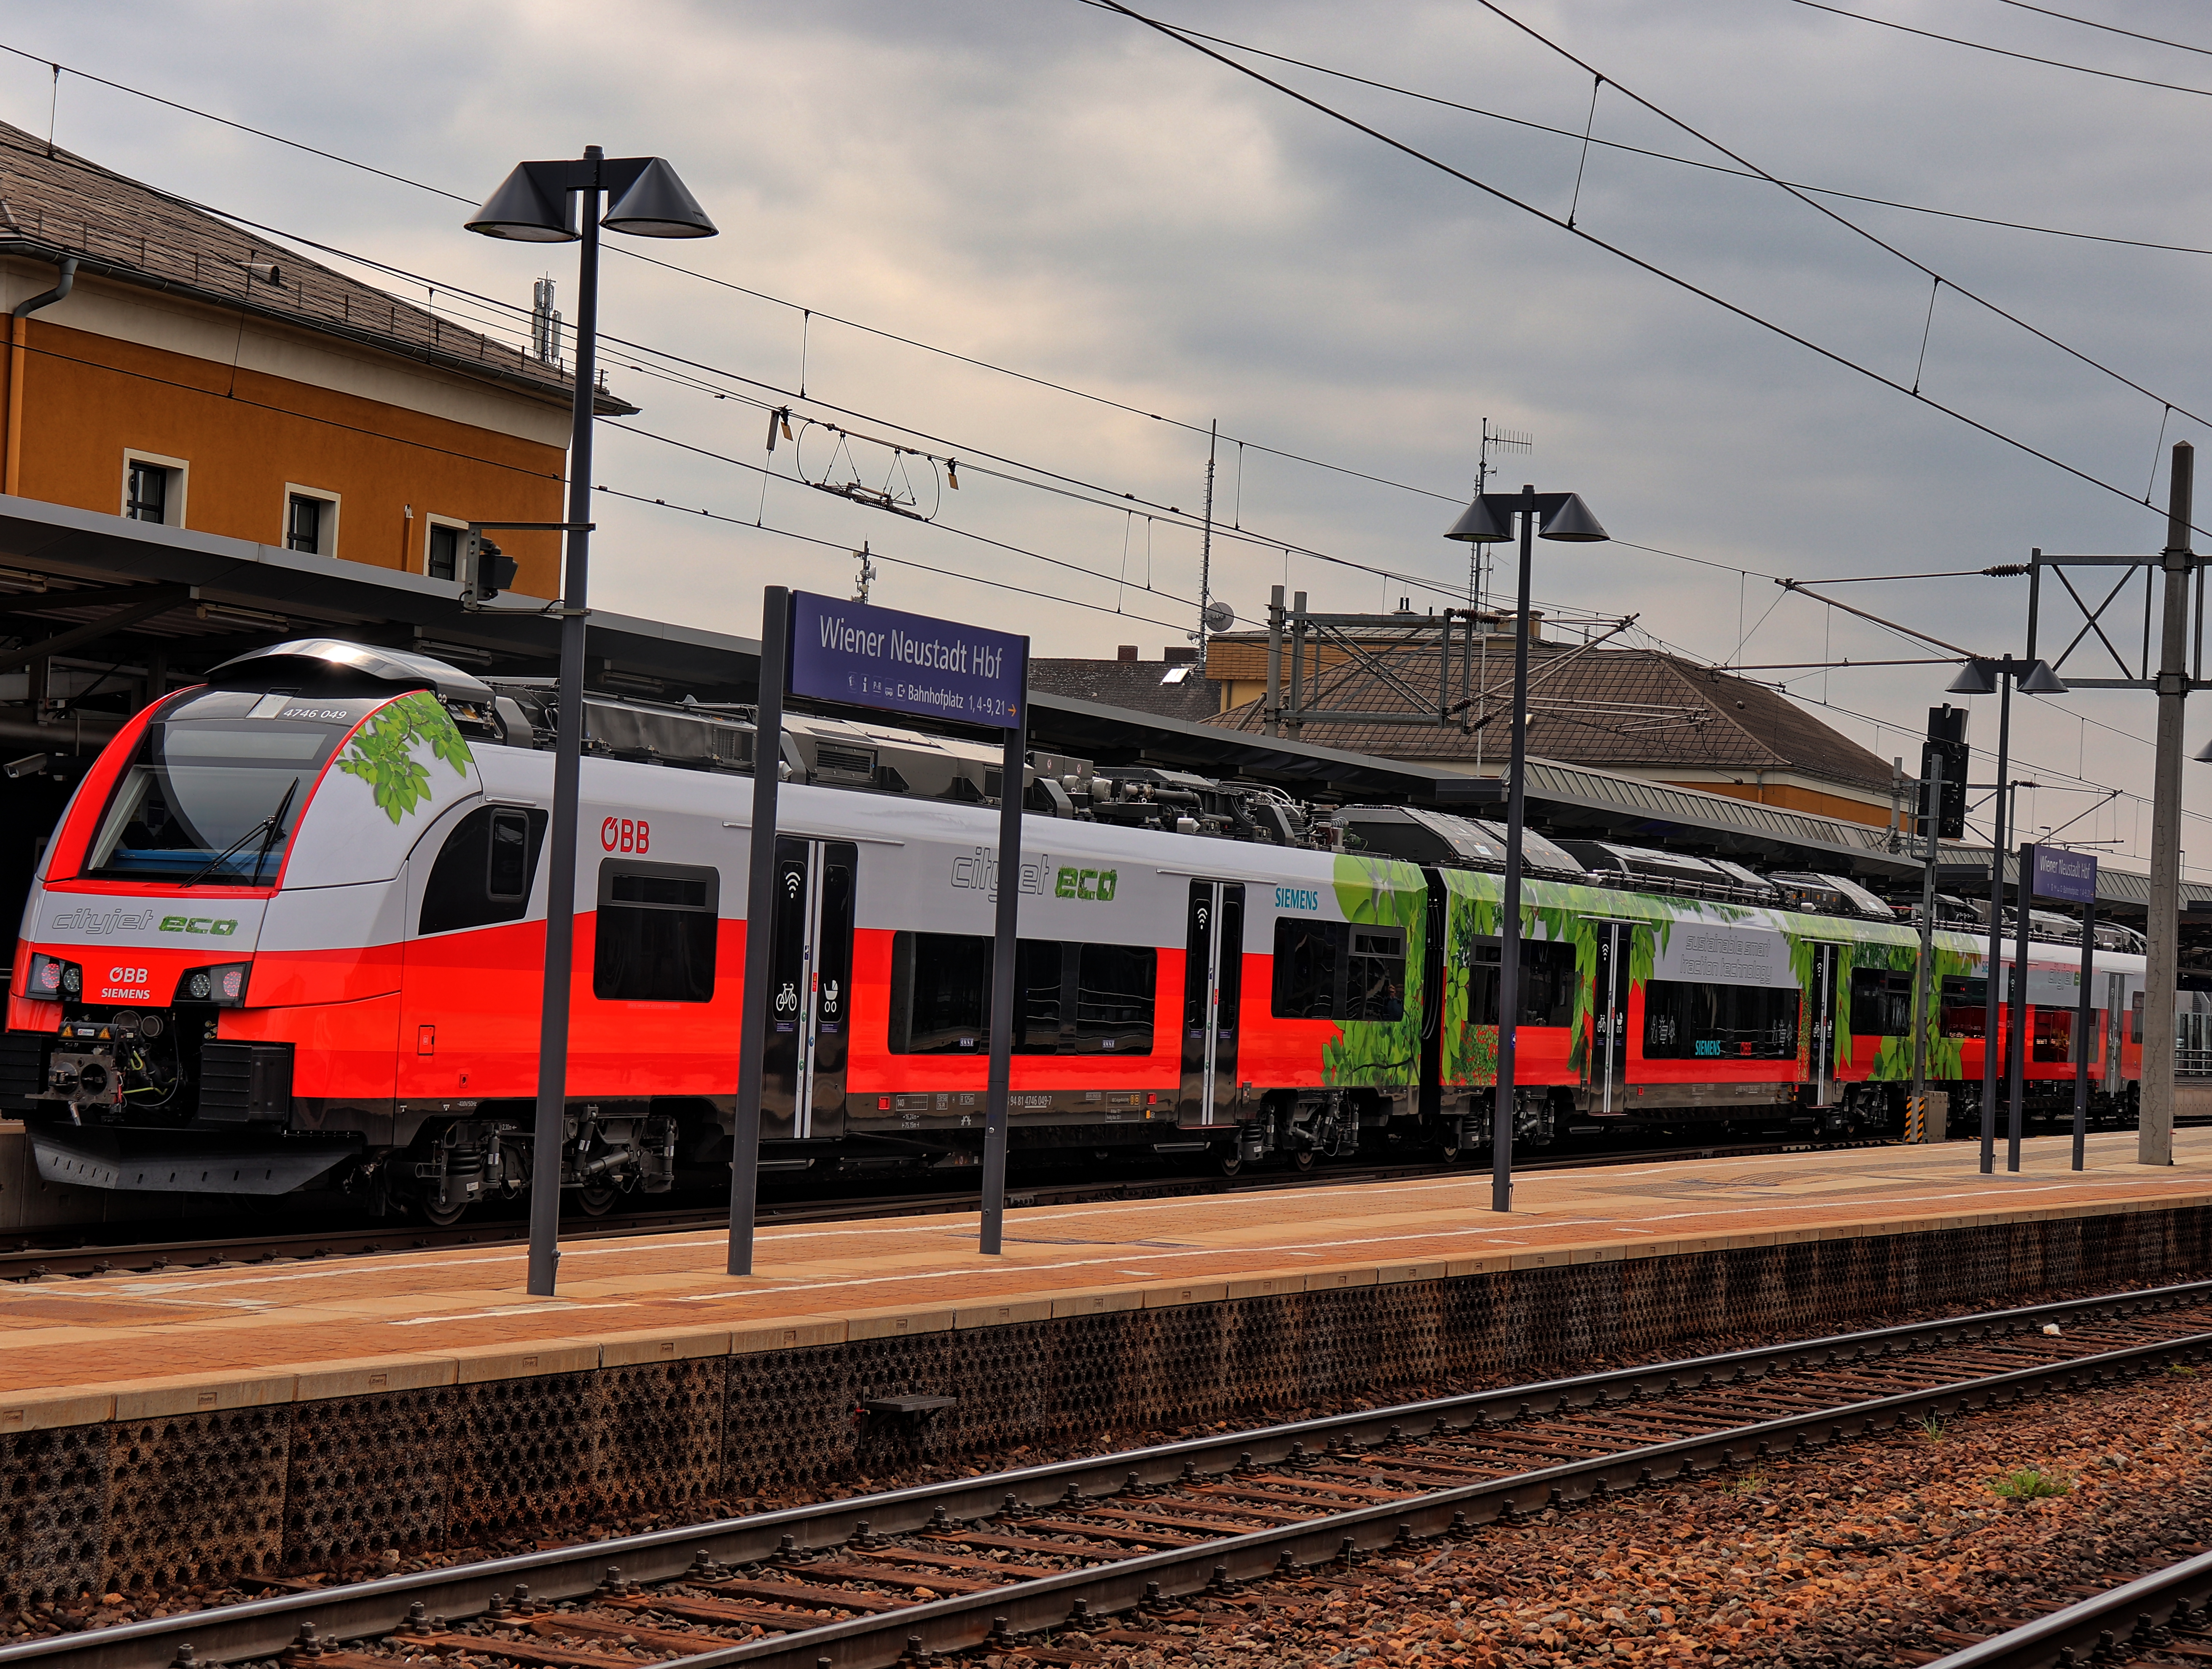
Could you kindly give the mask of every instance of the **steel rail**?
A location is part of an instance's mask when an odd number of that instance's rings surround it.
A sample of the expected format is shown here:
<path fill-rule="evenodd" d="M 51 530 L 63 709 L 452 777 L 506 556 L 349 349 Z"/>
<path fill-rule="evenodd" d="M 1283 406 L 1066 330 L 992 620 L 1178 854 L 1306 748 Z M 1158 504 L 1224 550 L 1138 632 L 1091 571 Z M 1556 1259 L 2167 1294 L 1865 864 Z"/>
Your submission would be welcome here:
<path fill-rule="evenodd" d="M 1030 1633 L 1066 1625 L 1079 1599 L 1089 1611 L 1119 1611 L 1140 1605 L 1149 1593 L 1183 1594 L 1324 1563 L 1330 1558 L 1453 1534 L 1526 1510 L 1577 1502 L 1620 1488 L 1663 1483 L 1769 1455 L 1778 1442 L 1796 1451 L 1893 1428 L 1899 1420 L 1922 1412 L 1950 1414 L 2048 1387 L 2048 1382 L 2093 1371 L 2100 1381 L 2107 1372 L 2212 1352 L 2212 1332 L 1815 1411 L 1339 1513 L 1318 1519 L 1053 1575 L 983 1593 L 957 1596 L 669 1660 L 656 1669 L 720 1669 L 759 1665 L 772 1669 L 878 1669 L 913 1649 L 947 1653 L 982 1646 L 995 1635 Z"/>
<path fill-rule="evenodd" d="M 1025 1507 L 1098 1498 L 1178 1479 L 1188 1467 L 1211 1476 L 1285 1459 L 1301 1443 L 1388 1441 L 1408 1430 L 1466 1430 L 1495 1422 L 1757 1379 L 1777 1370 L 1893 1356 L 1925 1344 L 1962 1345 L 2073 1318 L 2113 1320 L 2212 1302 L 2212 1280 L 1934 1320 L 1633 1367 L 1316 1418 L 586 1543 L 0 1646 L 0 1667 L 37 1663 L 44 1669 L 159 1669 L 188 1645 L 203 1664 L 276 1656 L 311 1621 L 325 1640 L 385 1634 L 404 1623 L 413 1605 L 447 1616 L 474 1616 L 522 1581 L 538 1602 L 579 1599 L 592 1592 L 607 1564 L 619 1565 L 627 1580 L 651 1583 L 681 1577 L 698 1553 L 726 1564 L 770 1561 L 792 1545 L 818 1550 L 863 1533 L 897 1534 L 1000 1512 L 1009 1496 Z M 1143 1584 L 1203 1586 L 1216 1563 L 1249 1576 L 1251 1549 L 1311 1552 L 1317 1524 L 1335 1538 L 1322 1551 L 1335 1554 L 1348 1534 L 1363 1548 L 1387 1544 L 1399 1521 L 1432 1526 L 1438 1516 L 1531 1496 L 1541 1505 L 1554 1487 L 1583 1499 L 1600 1478 L 1632 1484 L 1648 1466 L 1694 1465 L 1796 1431 L 1875 1417 L 1893 1408 L 1952 1403 L 1984 1388 L 2069 1375 L 2183 1347 L 2168 1340 L 1686 1438 L 1340 1515 L 1048 1577 L 976 1596 L 904 1608 L 889 1615 L 919 1625 L 930 1646 L 975 1645 L 994 1616 L 1023 1617 L 1027 1630 L 1058 1624 L 1075 1596 L 1114 1610 L 1142 1597 Z M 846 1654 L 842 1647 L 793 1661 L 808 1669 L 824 1654 L 842 1668 L 896 1658 Z M 1039 1621 L 1038 1599 L 1008 1611 L 1020 1595 L 1043 1596 L 1061 1609 Z M 687 1666 L 752 1661 L 719 1652 Z"/>
<path fill-rule="evenodd" d="M 2197 1611 L 2197 1627 L 2206 1626 L 2202 1614 L 2212 1595 L 2212 1554 L 2207 1552 L 1984 1640 L 1935 1661 L 1927 1669 L 2046 1669 L 2046 1666 L 2086 1662 L 2093 1654 L 2103 1658 L 2126 1656 L 2130 1650 L 2156 1652 L 2164 1645 L 2149 1636 Z"/>

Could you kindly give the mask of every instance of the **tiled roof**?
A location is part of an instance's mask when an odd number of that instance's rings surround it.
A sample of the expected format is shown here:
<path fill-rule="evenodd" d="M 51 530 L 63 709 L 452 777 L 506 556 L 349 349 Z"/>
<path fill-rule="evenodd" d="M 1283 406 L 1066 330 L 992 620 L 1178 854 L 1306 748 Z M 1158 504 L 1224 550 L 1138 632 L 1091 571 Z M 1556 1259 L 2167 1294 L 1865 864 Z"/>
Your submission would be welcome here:
<path fill-rule="evenodd" d="M 526 352 L 317 263 L 277 238 L 244 228 L 183 200 L 113 172 L 0 122 L 0 251 L 50 260 L 76 255 L 81 270 L 245 311 L 505 385 L 520 392 L 566 407 L 572 397 L 570 377 Z M 601 391 L 598 409 L 611 415 L 636 410 Z"/>
<path fill-rule="evenodd" d="M 1176 669 L 1163 662 L 1063 658 L 1032 660 L 1029 672 L 1033 689 L 1194 723 L 1210 721 L 1220 705 L 1218 687 L 1205 677 L 1196 663 L 1189 664 L 1184 677 L 1175 683 L 1162 683 L 1166 675 Z"/>
<path fill-rule="evenodd" d="M 1777 690 L 1659 652 L 1531 644 L 1530 755 L 1644 774 L 1668 768 L 1727 772 L 1789 771 L 1858 787 L 1888 789 L 1890 764 L 1796 707 Z M 1510 643 L 1491 640 L 1480 648 L 1470 678 L 1455 647 L 1442 705 L 1466 710 L 1444 725 L 1307 722 L 1298 734 L 1307 743 L 1407 759 L 1499 762 L 1508 750 L 1512 659 Z M 1350 713 L 1436 713 L 1439 681 L 1438 655 L 1432 641 L 1371 652 L 1385 671 L 1358 660 L 1323 666 L 1306 681 L 1305 706 Z M 1251 732 L 1264 730 L 1261 705 L 1256 700 L 1231 709 L 1211 722 Z"/>

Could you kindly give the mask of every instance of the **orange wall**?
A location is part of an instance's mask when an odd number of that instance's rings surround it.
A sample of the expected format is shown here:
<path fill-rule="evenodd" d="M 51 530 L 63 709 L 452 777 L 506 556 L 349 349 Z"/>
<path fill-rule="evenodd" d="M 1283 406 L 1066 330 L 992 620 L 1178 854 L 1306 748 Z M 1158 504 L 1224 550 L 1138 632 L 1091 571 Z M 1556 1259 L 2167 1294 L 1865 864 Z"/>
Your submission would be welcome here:
<path fill-rule="evenodd" d="M 24 496 L 115 514 L 122 509 L 126 448 L 189 461 L 185 526 L 282 547 L 287 482 L 338 496 L 337 557 L 421 573 L 430 514 L 461 520 L 560 520 L 563 515 L 564 450 L 327 389 L 32 319 L 27 321 L 19 490 Z M 501 532 L 496 541 L 520 565 L 515 590 L 545 598 L 558 592 L 558 535 Z"/>
<path fill-rule="evenodd" d="M 1892 825 L 1892 814 L 1888 805 L 1876 806 L 1844 796 L 1825 793 L 1790 784 L 1760 785 L 1708 780 L 1671 784 L 1680 787 L 1886 828 Z"/>

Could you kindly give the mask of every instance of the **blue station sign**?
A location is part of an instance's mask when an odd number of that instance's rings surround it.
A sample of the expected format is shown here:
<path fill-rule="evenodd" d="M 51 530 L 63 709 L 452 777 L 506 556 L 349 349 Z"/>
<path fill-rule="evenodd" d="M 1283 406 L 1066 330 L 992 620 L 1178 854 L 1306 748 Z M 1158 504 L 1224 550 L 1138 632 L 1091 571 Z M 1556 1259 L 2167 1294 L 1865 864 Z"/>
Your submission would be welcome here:
<path fill-rule="evenodd" d="M 1027 638 L 865 604 L 796 592 L 793 592 L 788 693 L 793 695 L 1001 728 L 1019 725 L 1026 696 Z"/>
<path fill-rule="evenodd" d="M 2087 905 L 2094 902 L 2097 875 L 2096 855 L 2039 844 L 2033 847 L 2031 890 L 2035 897 Z"/>

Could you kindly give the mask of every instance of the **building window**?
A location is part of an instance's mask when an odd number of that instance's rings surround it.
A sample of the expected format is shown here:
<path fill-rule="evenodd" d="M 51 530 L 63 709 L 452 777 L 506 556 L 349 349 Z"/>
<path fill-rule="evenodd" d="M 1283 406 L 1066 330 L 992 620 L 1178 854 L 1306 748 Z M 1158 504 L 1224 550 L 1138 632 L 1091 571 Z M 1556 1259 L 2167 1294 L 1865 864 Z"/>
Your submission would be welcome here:
<path fill-rule="evenodd" d="M 291 550 L 325 555 L 336 555 L 339 502 L 334 495 L 309 488 L 289 484 L 286 489 L 283 528 L 285 547 Z"/>
<path fill-rule="evenodd" d="M 162 466 L 136 461 L 131 464 L 125 513 L 131 519 L 159 524 L 166 523 L 170 470 Z"/>
<path fill-rule="evenodd" d="M 455 581 L 459 577 L 459 559 L 466 534 L 465 527 L 434 522 L 428 527 L 424 573 L 430 578 Z"/>
<path fill-rule="evenodd" d="M 124 454 L 122 515 L 131 520 L 179 527 L 184 525 L 186 469 L 184 460 L 128 450 Z"/>

